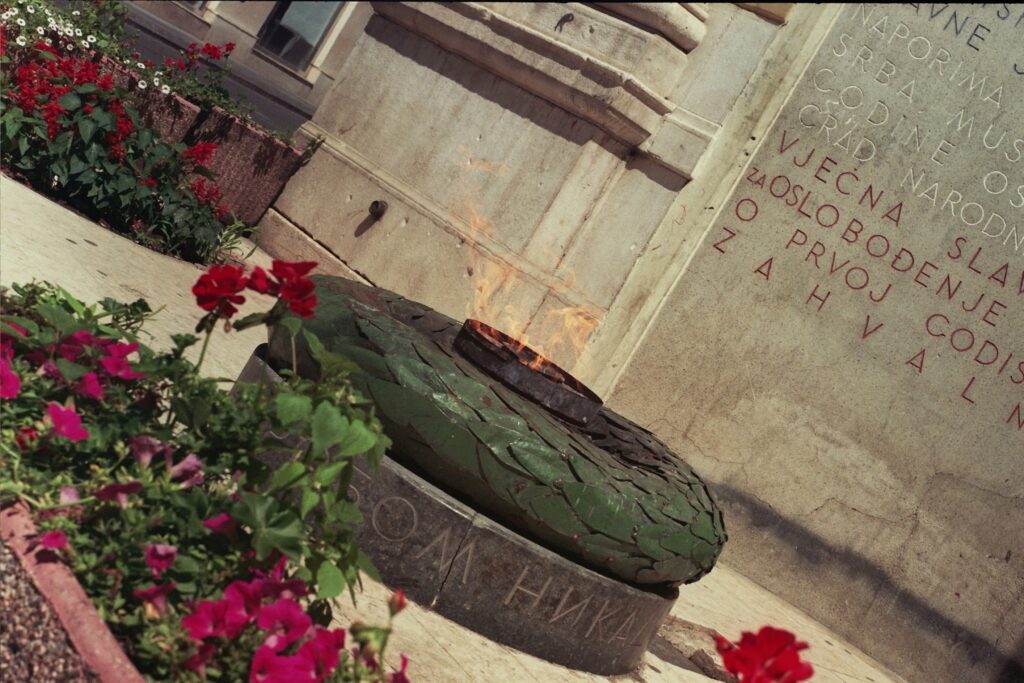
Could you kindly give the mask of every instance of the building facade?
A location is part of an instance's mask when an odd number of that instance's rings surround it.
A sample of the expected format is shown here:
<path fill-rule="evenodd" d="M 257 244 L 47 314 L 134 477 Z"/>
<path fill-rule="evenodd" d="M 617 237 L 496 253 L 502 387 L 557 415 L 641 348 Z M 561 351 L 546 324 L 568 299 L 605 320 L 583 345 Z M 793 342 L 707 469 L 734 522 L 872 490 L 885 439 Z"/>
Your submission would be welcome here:
<path fill-rule="evenodd" d="M 1024 5 L 817 5 L 664 3 L 311 3 L 132 3 L 138 10 L 198 39 L 239 44 L 236 70 L 323 145 L 287 186 L 261 223 L 264 247 L 276 255 L 317 259 L 325 270 L 384 286 L 457 318 L 478 317 L 538 346 L 623 412 L 656 432 L 712 482 L 726 510 L 731 539 L 722 560 L 811 614 L 911 681 L 1011 681 L 1024 677 L 1024 325 Z"/>

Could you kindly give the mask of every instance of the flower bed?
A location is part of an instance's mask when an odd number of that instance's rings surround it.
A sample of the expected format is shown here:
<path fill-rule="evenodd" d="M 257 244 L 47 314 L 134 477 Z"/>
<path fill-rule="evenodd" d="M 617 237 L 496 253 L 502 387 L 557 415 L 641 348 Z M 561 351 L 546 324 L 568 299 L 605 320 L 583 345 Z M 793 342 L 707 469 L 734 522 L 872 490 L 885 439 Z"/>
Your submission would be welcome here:
<path fill-rule="evenodd" d="M 325 374 L 316 383 L 293 376 L 277 387 L 243 386 L 232 397 L 182 356 L 199 338 L 178 334 L 170 351 L 158 353 L 137 341 L 150 309 L 142 300 L 126 305 L 109 300 L 88 308 L 57 287 L 33 285 L 2 292 L 3 317 L 0 326 L 0 505 L 19 502 L 30 509 L 40 532 L 32 543 L 59 556 L 72 571 L 138 670 L 157 680 L 305 681 L 406 680 L 404 670 L 386 675 L 379 661 L 391 629 L 354 624 L 348 630 L 330 629 L 332 599 L 358 585 L 359 569 L 373 569 L 352 539 L 359 513 L 347 493 L 356 455 L 379 461 L 388 443 L 369 403 L 347 383 L 348 364 L 313 342 Z M 308 273 L 314 264 L 275 262 L 270 272 L 215 265 L 192 288 L 203 314 L 197 329 L 207 342 L 218 326 L 281 325 L 299 335 L 317 300 Z M 247 292 L 271 298 L 274 304 L 265 312 L 231 322 Z M 284 444 L 264 435 L 266 426 L 275 434 L 289 434 L 288 459 L 271 470 L 259 456 Z M 398 594 L 391 603 L 391 617 L 405 605 Z"/>
<path fill-rule="evenodd" d="M 0 4 L 0 58 L 5 86 L 0 89 L 0 163 L 4 170 L 92 218 L 146 246 L 192 261 L 210 262 L 237 243 L 237 239 L 255 224 L 297 167 L 302 153 L 218 108 L 202 111 L 170 86 L 205 97 L 204 103 L 225 102 L 226 93 L 216 80 L 224 76 L 220 69 L 207 70 L 202 80 L 197 74 L 201 56 L 223 60 L 231 50 L 214 45 L 194 46 L 166 73 L 145 62 L 127 63 L 106 57 L 101 50 L 113 50 L 111 39 L 85 34 L 76 24 L 85 18 L 76 10 L 65 14 L 41 0 Z M 218 169 L 224 173 L 226 185 L 219 187 L 215 181 Z M 187 149 L 181 141 L 200 142 Z"/>
<path fill-rule="evenodd" d="M 255 128 L 246 122 L 217 107 L 188 134 L 191 141 L 217 144 L 217 151 L 212 159 L 210 167 L 215 172 L 224 203 L 241 220 L 249 224 L 257 224 L 280 193 L 288 180 L 298 169 L 303 155 L 301 151 Z"/>

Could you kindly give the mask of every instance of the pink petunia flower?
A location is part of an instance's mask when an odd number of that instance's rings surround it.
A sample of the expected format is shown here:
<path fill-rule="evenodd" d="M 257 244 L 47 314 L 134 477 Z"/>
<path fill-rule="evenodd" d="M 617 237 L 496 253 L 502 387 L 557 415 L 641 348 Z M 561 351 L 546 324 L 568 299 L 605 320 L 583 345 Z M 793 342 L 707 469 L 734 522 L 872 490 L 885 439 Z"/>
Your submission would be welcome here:
<path fill-rule="evenodd" d="M 203 521 L 203 526 L 215 533 L 219 533 L 232 536 L 237 532 L 237 524 L 233 518 L 227 513 L 222 513 Z"/>
<path fill-rule="evenodd" d="M 200 640 L 217 636 L 224 632 L 225 626 L 224 617 L 228 602 L 221 600 L 215 601 L 205 600 L 199 603 L 190 614 L 185 616 L 181 621 L 181 625 L 193 640 Z"/>
<path fill-rule="evenodd" d="M 93 372 L 89 372 L 82 376 L 74 391 L 81 395 L 98 400 L 103 400 L 105 397 L 105 393 L 97 375 Z"/>
<path fill-rule="evenodd" d="M 216 652 L 216 646 L 211 643 L 204 643 L 199 644 L 197 653 L 184 662 L 185 668 L 195 672 L 205 679 L 205 669 L 206 665 Z"/>
<path fill-rule="evenodd" d="M 312 665 L 306 658 L 297 655 L 289 656 L 278 655 L 268 647 L 260 647 L 253 657 L 250 670 L 250 683 L 312 683 L 318 680 Z"/>
<path fill-rule="evenodd" d="M 129 448 L 137 461 L 142 467 L 148 467 L 154 456 L 163 455 L 167 458 L 169 458 L 171 450 L 170 446 L 152 436 L 146 435 L 138 435 L 132 437 L 129 441 Z"/>
<path fill-rule="evenodd" d="M 21 381 L 19 376 L 13 371 L 5 358 L 0 358 L 0 399 L 14 399 L 20 394 Z"/>
<path fill-rule="evenodd" d="M 270 605 L 263 607 L 260 612 L 257 621 L 258 627 L 269 632 L 263 645 L 277 652 L 300 639 L 312 625 L 312 621 L 299 604 L 292 599 L 282 598 Z"/>
<path fill-rule="evenodd" d="M 172 545 L 162 544 L 151 544 L 145 546 L 145 561 L 155 579 L 160 577 L 164 572 L 172 566 L 176 558 L 178 552 L 176 547 Z"/>
<path fill-rule="evenodd" d="M 170 581 L 168 584 L 155 585 L 149 589 L 133 590 L 133 596 L 143 601 L 147 606 L 151 606 L 157 615 L 163 617 L 167 612 L 167 597 L 176 589 L 176 584 Z"/>
<path fill-rule="evenodd" d="M 68 541 L 65 532 L 60 530 L 54 530 L 44 533 L 39 537 L 38 542 L 42 547 L 53 550 L 59 550 L 68 547 Z"/>
<path fill-rule="evenodd" d="M 87 430 L 81 426 L 81 418 L 76 412 L 74 407 L 64 408 L 59 404 L 51 402 L 47 407 L 48 416 L 53 425 L 53 435 L 62 436 L 72 442 L 77 442 L 87 438 L 89 434 Z"/>
<path fill-rule="evenodd" d="M 392 673 L 388 676 L 387 683 L 411 683 L 407 675 L 407 671 L 409 660 L 405 654 L 400 654 L 400 669 L 397 671 Z"/>
<path fill-rule="evenodd" d="M 79 493 L 75 487 L 62 487 L 59 496 L 59 504 L 65 504 L 79 501 L 80 499 Z"/>
<path fill-rule="evenodd" d="M 181 461 L 170 468 L 170 475 L 172 480 L 182 482 L 183 487 L 188 488 L 203 482 L 204 477 L 202 472 L 203 464 L 193 452 L 187 456 Z"/>
<path fill-rule="evenodd" d="M 143 489 L 142 484 L 136 481 L 125 483 L 115 483 L 109 484 L 96 491 L 95 495 L 98 499 L 106 501 L 116 501 L 122 509 L 126 508 L 129 495 L 137 493 Z"/>
<path fill-rule="evenodd" d="M 312 637 L 302 644 L 296 654 L 310 663 L 315 673 L 317 680 L 324 680 L 333 673 L 339 662 L 339 654 L 345 643 L 345 629 L 329 630 L 317 625 Z"/>
<path fill-rule="evenodd" d="M 224 600 L 227 604 L 224 615 L 225 633 L 229 638 L 234 638 L 253 622 L 259 614 L 263 598 L 263 580 L 258 579 L 248 582 L 238 580 L 229 585 L 224 591 Z"/>

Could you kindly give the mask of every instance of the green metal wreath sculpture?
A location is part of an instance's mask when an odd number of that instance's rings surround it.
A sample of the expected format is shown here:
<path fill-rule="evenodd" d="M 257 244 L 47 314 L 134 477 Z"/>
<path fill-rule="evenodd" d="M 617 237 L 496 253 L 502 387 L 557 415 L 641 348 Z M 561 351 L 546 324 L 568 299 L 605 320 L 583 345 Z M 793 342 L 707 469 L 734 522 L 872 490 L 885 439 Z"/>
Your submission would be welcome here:
<path fill-rule="evenodd" d="M 563 420 L 480 371 L 452 347 L 461 324 L 429 308 L 388 291 L 366 287 L 342 278 L 316 277 L 319 302 L 316 315 L 305 324 L 331 349 L 351 359 L 360 369 L 353 376 L 354 383 L 374 399 L 393 446 L 391 457 L 520 533 L 595 570 L 637 585 L 676 585 L 695 581 L 711 570 L 727 538 L 721 513 L 699 476 L 650 433 L 604 407 L 584 427 Z M 269 361 L 275 368 L 291 367 L 293 360 L 290 334 L 280 329 L 272 336 Z M 299 339 L 297 343 L 298 372 L 314 377 L 317 369 Z"/>

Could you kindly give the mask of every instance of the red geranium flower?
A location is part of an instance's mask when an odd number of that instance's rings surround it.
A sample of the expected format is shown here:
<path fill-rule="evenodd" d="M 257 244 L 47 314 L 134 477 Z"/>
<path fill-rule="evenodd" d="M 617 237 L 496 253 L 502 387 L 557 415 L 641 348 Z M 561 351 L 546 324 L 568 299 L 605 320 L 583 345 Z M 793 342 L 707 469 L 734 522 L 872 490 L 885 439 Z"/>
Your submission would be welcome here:
<path fill-rule="evenodd" d="M 177 555 L 177 549 L 175 546 L 166 544 L 150 544 L 145 546 L 145 560 L 146 564 L 149 568 L 154 579 L 158 578 L 168 569 L 173 565 Z"/>
<path fill-rule="evenodd" d="M 87 430 L 81 426 L 81 418 L 76 412 L 74 407 L 65 408 L 59 404 L 51 402 L 47 407 L 48 417 L 53 426 L 53 434 L 66 438 L 72 442 L 77 442 L 87 438 L 89 434 Z"/>
<path fill-rule="evenodd" d="M 249 284 L 249 288 L 261 293 L 280 297 L 287 302 L 291 311 L 303 318 L 312 317 L 317 302 L 314 283 L 306 275 L 319 264 L 315 262 L 289 262 L 273 260 L 270 274 L 275 278 L 270 280 L 266 271 L 259 267 L 254 268 Z"/>
<path fill-rule="evenodd" d="M 209 311 L 215 311 L 219 317 L 229 318 L 238 312 L 236 306 L 244 303 L 245 299 L 238 293 L 245 289 L 249 279 L 245 276 L 243 267 L 227 265 L 213 265 L 207 272 L 200 276 L 192 290 L 197 299 L 197 304 L 203 309 Z"/>
<path fill-rule="evenodd" d="M 393 616 L 402 611 L 407 606 L 407 599 L 402 590 L 396 590 L 390 597 L 388 601 L 388 606 L 390 614 Z"/>
<path fill-rule="evenodd" d="M 795 683 L 809 679 L 813 674 L 813 667 L 808 663 L 801 661 L 798 652 L 809 647 L 806 643 L 796 641 L 796 637 L 790 632 L 765 625 L 756 635 L 750 632 L 743 632 L 739 643 L 735 644 L 720 636 L 715 635 L 716 645 L 727 671 L 739 677 L 739 683 Z"/>

